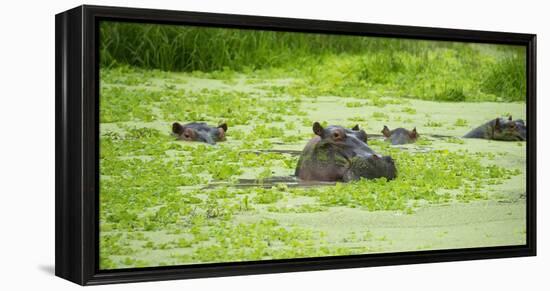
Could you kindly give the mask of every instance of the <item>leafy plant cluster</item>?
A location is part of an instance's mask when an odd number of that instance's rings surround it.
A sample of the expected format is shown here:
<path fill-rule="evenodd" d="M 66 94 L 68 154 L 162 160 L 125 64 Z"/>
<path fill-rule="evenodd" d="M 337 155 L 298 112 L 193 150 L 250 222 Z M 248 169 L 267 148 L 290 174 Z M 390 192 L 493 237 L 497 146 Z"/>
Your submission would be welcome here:
<path fill-rule="evenodd" d="M 377 152 L 390 155 L 397 161 L 398 179 L 388 183 L 383 180 L 368 180 L 310 188 L 288 187 L 284 184 L 270 185 L 272 176 L 292 176 L 298 157 L 295 153 L 276 150 L 278 145 L 295 143 L 301 146 L 311 137 L 311 115 L 302 108 L 308 108 L 310 99 L 287 94 L 292 87 L 278 86 L 269 92 L 208 89 L 191 90 L 180 87 L 191 77 L 151 70 L 132 69 L 121 66 L 111 69 L 102 69 L 100 148 L 100 263 L 102 268 L 139 267 L 159 264 L 148 259 L 150 254 L 163 254 L 162 264 L 177 264 L 317 256 L 362 253 L 373 250 L 368 242 L 359 246 L 337 246 L 325 241 L 321 232 L 299 226 L 283 224 L 272 219 L 270 215 L 304 215 L 327 211 L 332 207 L 362 208 L 369 211 L 390 210 L 412 213 L 421 205 L 488 199 L 486 185 L 498 184 L 520 172 L 481 162 L 498 158 L 493 154 L 483 154 L 461 151 L 434 150 L 423 152 L 400 150 L 378 140 L 369 140 L 369 145 Z M 226 141 L 215 145 L 177 141 L 169 134 L 172 121 L 203 121 L 213 125 L 223 121 L 230 125 Z M 417 113 L 405 99 L 374 96 L 341 104 L 352 109 L 368 106 L 404 105 L 393 109 L 408 117 Z M 390 116 L 382 109 L 373 113 L 346 117 L 350 125 L 371 119 L 388 120 Z M 235 217 L 261 214 L 261 219 L 249 222 L 238 221 Z M 246 179 L 255 181 L 255 187 L 241 187 L 240 183 Z M 305 199 L 312 201 L 300 204 L 288 204 L 288 199 Z M 416 144 L 420 147 L 431 145 L 431 140 L 421 138 Z M 455 126 L 468 126 L 467 120 L 456 119 Z M 445 142 L 461 144 L 463 140 L 449 137 Z M 438 120 L 426 125 L 438 127 L 444 126 Z M 217 78 L 234 78 L 232 74 L 226 72 Z M 163 235 L 160 241 L 155 235 Z M 349 241 L 358 240 L 350 236 Z"/>
<path fill-rule="evenodd" d="M 389 184 L 385 179 L 365 180 L 349 183 L 338 183 L 334 186 L 309 189 L 293 189 L 292 194 L 314 197 L 318 199 L 321 205 L 328 206 L 335 206 L 362 207 L 371 211 L 384 210 L 398 210 L 410 213 L 419 202 L 427 202 L 432 204 L 447 203 L 458 200 L 465 202 L 482 199 L 487 199 L 487 192 L 485 185 L 499 184 L 512 176 L 519 174 L 517 170 L 511 170 L 492 165 L 485 165 L 479 162 L 480 158 L 491 158 L 486 154 L 474 154 L 464 151 L 451 152 L 446 150 L 438 150 L 422 153 L 412 153 L 387 148 L 386 151 L 396 160 L 399 178 Z"/>

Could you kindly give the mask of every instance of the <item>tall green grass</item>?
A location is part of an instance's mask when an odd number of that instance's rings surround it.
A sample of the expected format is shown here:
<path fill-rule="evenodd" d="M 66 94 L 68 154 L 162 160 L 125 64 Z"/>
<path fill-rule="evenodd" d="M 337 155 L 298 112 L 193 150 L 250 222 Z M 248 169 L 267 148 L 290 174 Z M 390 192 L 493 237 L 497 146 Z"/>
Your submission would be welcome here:
<path fill-rule="evenodd" d="M 523 96 L 526 94 L 526 85 L 525 54 L 515 55 L 506 57 L 491 65 L 489 70 L 481 85 L 483 90 L 498 96 L 502 96 L 506 99 L 518 101 L 524 100 Z"/>
<path fill-rule="evenodd" d="M 239 71 L 246 67 L 253 69 L 259 69 L 286 65 L 294 63 L 301 58 L 313 58 L 328 54 L 363 54 L 368 52 L 405 50 L 412 52 L 419 52 L 429 47 L 449 45 L 448 43 L 440 43 L 425 41 L 416 41 L 382 38 L 370 38 L 349 36 L 234 29 L 163 25 L 103 22 L 100 29 L 101 37 L 100 43 L 101 65 L 106 66 L 125 64 L 145 68 L 152 68 L 170 71 L 212 71 L 226 68 Z"/>
<path fill-rule="evenodd" d="M 299 93 L 359 96 L 373 90 L 392 93 L 413 98 L 444 101 L 524 101 L 526 91 L 525 48 L 513 46 L 386 38 L 250 30 L 167 25 L 101 22 L 100 61 L 102 67 L 107 68 L 125 65 L 147 69 L 157 69 L 165 71 L 192 71 L 215 72 L 225 71 L 248 72 L 259 70 L 282 69 L 284 75 L 305 80 L 302 84 L 308 88 L 300 88 Z"/>
<path fill-rule="evenodd" d="M 525 100 L 525 67 L 520 57 L 498 59 L 481 53 L 474 47 L 439 48 L 416 54 L 404 51 L 377 52 L 361 55 L 346 55 L 342 54 L 328 56 L 314 66 L 305 67 L 300 71 L 304 74 L 288 88 L 289 94 L 311 96 L 343 96 L 369 99 L 382 96 L 396 96 L 436 101 L 459 102 L 467 101 L 471 102 L 486 101 L 505 102 Z"/>

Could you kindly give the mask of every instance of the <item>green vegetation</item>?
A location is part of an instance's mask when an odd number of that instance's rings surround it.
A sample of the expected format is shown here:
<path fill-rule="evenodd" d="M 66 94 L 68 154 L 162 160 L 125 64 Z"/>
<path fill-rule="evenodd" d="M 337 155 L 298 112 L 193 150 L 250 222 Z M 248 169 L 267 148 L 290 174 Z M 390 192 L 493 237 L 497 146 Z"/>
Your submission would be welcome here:
<path fill-rule="evenodd" d="M 275 219 L 235 224 L 235 217 L 249 213 L 300 214 L 324 213 L 333 207 L 359 208 L 368 211 L 397 211 L 407 214 L 415 213 L 422 205 L 454 203 L 488 199 L 487 186 L 497 185 L 518 174 L 518 170 L 508 170 L 479 160 L 494 160 L 495 155 L 462 151 L 437 150 L 417 153 L 395 149 L 381 140 L 369 140 L 369 144 L 378 152 L 391 155 L 398 163 L 399 178 L 395 181 L 369 180 L 311 188 L 291 188 L 283 184 L 269 185 L 268 178 L 293 174 L 298 157 L 294 154 L 268 151 L 276 144 L 287 144 L 289 135 L 299 150 L 310 137 L 311 121 L 296 124 L 288 120 L 299 120 L 309 104 L 304 104 L 303 99 L 291 97 L 262 98 L 274 92 L 248 93 L 232 90 L 204 89 L 189 91 L 157 84 L 146 87 L 125 85 L 123 78 L 137 79 L 141 70 L 119 69 L 102 69 L 102 93 L 100 162 L 101 172 L 101 268 L 138 267 L 159 264 L 184 264 L 191 263 L 358 253 L 372 250 L 368 244 L 361 247 L 346 248 L 323 240 L 322 232 L 292 225 L 281 226 Z M 228 141 L 215 146 L 177 141 L 169 134 L 170 120 L 189 120 L 193 118 L 214 123 L 229 120 Z M 387 120 L 391 115 L 375 109 L 398 105 L 397 114 L 417 114 L 413 107 L 394 101 L 373 107 L 374 111 L 357 118 L 362 121 L 373 119 Z M 160 262 L 140 257 L 144 250 L 163 251 L 170 254 Z M 240 179 L 250 177 L 267 186 L 239 188 Z M 151 84 L 156 84 L 156 78 L 177 79 L 179 75 L 169 75 L 153 70 L 148 77 Z M 314 200 L 289 207 L 285 201 L 302 197 Z M 151 233 L 163 232 L 168 240 L 158 242 Z M 435 122 L 428 114 L 426 126 L 441 126 L 442 122 Z M 417 142 L 420 147 L 433 144 L 432 140 L 423 138 Z M 460 138 L 447 138 L 444 143 L 463 144 Z M 266 122 L 279 114 L 282 120 Z M 456 124 L 467 124 L 467 120 L 459 119 Z M 359 108 L 348 104 L 342 106 L 352 109 Z M 249 236 L 248 240 L 240 241 L 242 236 Z"/>
<path fill-rule="evenodd" d="M 456 126 L 461 126 L 459 127 L 467 126 L 468 124 L 467 120 L 459 118 L 459 119 L 456 120 L 454 124 Z"/>
<path fill-rule="evenodd" d="M 254 71 L 256 76 L 287 76 L 297 79 L 292 87 L 279 89 L 310 96 L 328 95 L 360 97 L 392 93 L 405 97 L 444 101 L 521 101 L 525 99 L 526 90 L 525 47 L 433 41 L 280 32 L 162 25 L 103 22 L 101 26 L 100 54 L 102 68 L 118 67 L 122 65 L 166 71 L 196 72 L 197 76 L 207 76 L 218 79 L 232 79 L 236 73 L 248 74 Z"/>
<path fill-rule="evenodd" d="M 429 127 L 442 127 L 443 125 L 443 123 L 441 122 L 431 121 L 429 121 L 425 123 L 424 126 Z"/>
<path fill-rule="evenodd" d="M 478 160 L 487 156 L 483 154 L 476 154 L 460 151 L 455 153 L 444 150 L 439 150 L 427 153 L 411 153 L 388 149 L 389 154 L 399 162 L 398 167 L 399 179 L 395 182 L 388 183 L 385 179 L 367 180 L 362 180 L 358 182 L 338 184 L 336 186 L 316 189 L 298 189 L 295 194 L 317 197 L 323 206 L 334 206 L 363 207 L 368 210 L 398 210 L 412 213 L 411 207 L 419 200 L 431 203 L 446 203 L 453 200 L 470 201 L 487 198 L 487 193 L 483 186 L 489 184 L 500 184 L 503 180 L 520 173 L 515 170 L 509 170 L 499 167 L 482 165 Z"/>
<path fill-rule="evenodd" d="M 523 48 L 507 46 L 286 33 L 104 22 L 101 27 L 100 114 L 100 268 L 105 269 L 354 254 L 387 251 L 393 243 L 391 236 L 364 228 L 337 234 L 330 226 L 341 222 L 329 221 L 329 228 L 311 222 L 349 211 L 360 217 L 388 213 L 412 218 L 421 210 L 448 205 L 467 205 L 495 200 L 502 188 L 525 190 L 518 182 L 524 173 L 524 143 L 478 143 L 459 138 L 470 127 L 480 123 L 480 118 L 494 118 L 494 111 L 524 114 L 524 103 L 503 103 L 503 101 L 523 101 L 525 84 Z M 358 123 L 369 135 L 368 145 L 376 152 L 394 157 L 398 170 L 398 179 L 389 182 L 383 179 L 338 183 L 299 185 L 293 176 L 300 151 L 312 136 L 311 126 L 314 121 L 351 127 Z M 213 125 L 228 123 L 227 140 L 214 145 L 176 140 L 169 132 L 174 121 L 185 122 L 200 121 Z M 421 137 L 415 144 L 399 147 L 389 146 L 378 133 L 386 122 L 391 127 L 418 127 Z M 473 104 L 483 115 L 465 110 L 451 101 L 495 101 Z M 411 249 L 431 249 L 419 243 Z M 426 102 L 418 99 L 446 102 Z"/>

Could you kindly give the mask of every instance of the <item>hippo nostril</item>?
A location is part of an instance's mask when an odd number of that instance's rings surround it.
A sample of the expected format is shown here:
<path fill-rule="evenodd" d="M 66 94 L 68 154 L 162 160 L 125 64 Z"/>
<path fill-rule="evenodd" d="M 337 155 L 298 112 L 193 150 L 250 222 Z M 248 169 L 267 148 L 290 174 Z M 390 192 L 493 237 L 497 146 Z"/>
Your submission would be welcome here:
<path fill-rule="evenodd" d="M 210 134 L 204 132 L 200 132 L 198 136 L 198 138 L 199 140 L 207 143 L 212 145 L 216 143 Z"/>

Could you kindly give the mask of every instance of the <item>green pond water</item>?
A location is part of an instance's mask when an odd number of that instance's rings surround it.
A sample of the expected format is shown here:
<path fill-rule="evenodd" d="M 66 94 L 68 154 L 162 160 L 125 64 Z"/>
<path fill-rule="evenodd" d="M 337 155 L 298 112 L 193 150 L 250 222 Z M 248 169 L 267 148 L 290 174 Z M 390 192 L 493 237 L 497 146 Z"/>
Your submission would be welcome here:
<path fill-rule="evenodd" d="M 181 73 L 164 73 L 163 77 L 148 77 L 145 82 L 126 82 L 104 77 L 101 86 L 105 109 L 130 115 L 120 119 L 102 115 L 101 173 L 100 256 L 102 269 L 338 255 L 514 245 L 525 244 L 526 143 L 460 138 L 470 130 L 495 117 L 511 115 L 525 120 L 525 103 L 457 103 L 424 101 L 387 95 L 375 99 L 338 96 L 294 97 L 279 89 L 292 83 L 292 79 L 265 80 L 241 76 L 228 80 L 207 79 Z M 350 127 L 357 124 L 367 132 L 370 146 L 379 153 L 392 155 L 401 172 L 395 181 L 363 181 L 347 185 L 331 183 L 300 183 L 293 176 L 299 152 L 313 135 L 311 126 L 314 121 Z M 222 121 L 228 122 L 227 141 L 213 146 L 200 143 L 177 141 L 169 135 L 173 121 L 185 122 L 204 121 L 214 125 Z M 380 132 L 385 124 L 392 129 L 397 127 L 416 128 L 421 137 L 417 144 L 391 146 L 384 142 Z"/>

